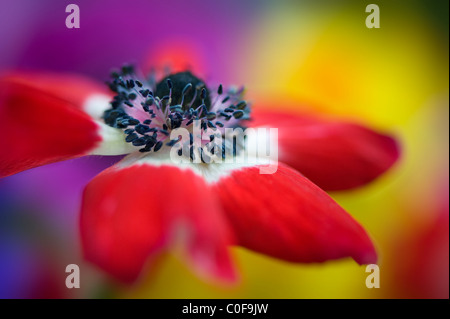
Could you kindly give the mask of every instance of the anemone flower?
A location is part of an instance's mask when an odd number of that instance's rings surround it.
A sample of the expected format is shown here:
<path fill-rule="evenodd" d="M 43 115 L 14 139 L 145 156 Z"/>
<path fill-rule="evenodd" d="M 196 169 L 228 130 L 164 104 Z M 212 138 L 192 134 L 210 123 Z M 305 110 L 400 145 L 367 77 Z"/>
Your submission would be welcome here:
<path fill-rule="evenodd" d="M 1 138 L 0 176 L 4 177 L 38 166 L 87 155 L 110 155 L 129 154 L 118 163 L 102 172 L 87 185 L 82 198 L 80 223 L 82 247 L 85 258 L 122 282 L 134 282 L 146 265 L 169 247 L 180 245 L 187 260 L 200 275 L 223 280 L 233 280 L 236 275 L 229 252 L 229 245 L 239 245 L 262 254 L 292 262 L 308 263 L 350 257 L 360 264 L 375 263 L 377 259 L 375 248 L 365 230 L 324 191 L 353 188 L 370 182 L 394 164 L 399 154 L 395 139 L 356 124 L 332 121 L 291 113 L 260 109 L 253 112 L 243 99 L 243 90 L 207 84 L 189 71 L 173 73 L 163 78 L 144 77 L 127 66 L 113 73 L 109 86 L 111 93 L 104 86 L 83 77 L 65 74 L 11 72 L 0 79 L 0 124 Z M 248 140 L 244 145 L 224 136 L 226 128 L 269 127 L 278 129 L 279 162 L 273 174 L 261 174 L 261 168 L 273 164 L 273 158 L 263 162 L 245 160 L 238 162 L 248 148 L 267 141 Z M 202 137 L 199 148 L 193 141 L 196 122 Z M 203 146 L 211 146 L 209 155 L 226 161 L 212 161 L 202 153 Z M 174 136 L 173 132 L 181 127 L 189 133 L 188 137 Z M 176 156 L 187 160 L 174 162 L 174 148 Z"/>

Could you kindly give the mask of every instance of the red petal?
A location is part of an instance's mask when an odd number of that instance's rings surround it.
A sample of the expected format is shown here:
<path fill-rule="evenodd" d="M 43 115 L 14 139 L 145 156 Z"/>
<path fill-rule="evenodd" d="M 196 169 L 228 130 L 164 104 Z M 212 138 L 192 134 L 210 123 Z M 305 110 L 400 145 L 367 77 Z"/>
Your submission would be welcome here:
<path fill-rule="evenodd" d="M 54 96 L 71 103 L 71 104 L 77 108 L 82 109 L 85 105 L 86 100 L 94 95 L 103 95 L 111 97 L 111 93 L 108 91 L 106 86 L 90 79 L 79 75 L 69 74 L 27 72 L 9 74 L 1 79 L 1 83 L 12 83 L 24 88 L 33 88 Z"/>
<path fill-rule="evenodd" d="M 377 258 L 375 250 L 368 236 L 362 227 L 347 213 L 323 191 L 299 173 L 283 164 L 279 164 L 277 172 L 271 175 L 260 175 L 258 166 L 235 171 L 231 175 L 220 180 L 216 186 L 216 192 L 220 197 L 223 206 L 232 224 L 240 245 L 264 254 L 294 262 L 318 262 L 350 256 L 360 264 L 375 263 Z"/>
<path fill-rule="evenodd" d="M 144 70 L 148 72 L 155 71 L 157 79 L 161 79 L 167 75 L 164 69 L 168 69 L 172 73 L 182 72 L 188 70 L 195 74 L 197 76 L 201 78 L 205 77 L 204 62 L 206 59 L 196 45 L 191 42 L 176 38 L 168 38 L 163 43 L 159 43 L 156 47 L 153 47 L 145 59 Z"/>
<path fill-rule="evenodd" d="M 38 77 L 35 84 L 30 77 L 17 75 L 0 78 L 0 133 L 2 137 L 0 141 L 0 177 L 8 176 L 27 169 L 38 166 L 83 155 L 95 147 L 101 139 L 98 131 L 99 127 L 87 114 L 82 111 L 79 103 L 81 96 L 80 92 L 76 90 L 77 85 L 62 89 L 64 82 L 58 83 L 40 82 Z M 60 92 L 52 85 L 54 84 L 62 90 Z"/>
<path fill-rule="evenodd" d="M 279 160 L 295 168 L 323 189 L 331 191 L 348 189 L 360 186 L 370 182 L 390 168 L 399 159 L 399 150 L 396 140 L 389 136 L 380 134 L 362 126 L 350 123 L 325 121 L 308 116 L 302 116 L 292 113 L 257 110 L 251 115 L 254 120 L 250 125 L 255 126 L 264 126 L 278 128 L 279 148 Z"/>
<path fill-rule="evenodd" d="M 87 186 L 84 195 L 81 217 L 82 244 L 86 258 L 119 279 L 128 282 L 134 281 L 140 273 L 149 257 L 155 257 L 158 252 L 176 239 L 181 239 L 187 248 L 188 256 L 202 274 L 210 274 L 220 278 L 229 280 L 235 278 L 227 248 L 231 241 L 231 236 L 221 211 L 211 191 L 203 180 L 191 171 L 169 166 L 134 165 L 123 169 L 112 167 L 104 171 Z"/>

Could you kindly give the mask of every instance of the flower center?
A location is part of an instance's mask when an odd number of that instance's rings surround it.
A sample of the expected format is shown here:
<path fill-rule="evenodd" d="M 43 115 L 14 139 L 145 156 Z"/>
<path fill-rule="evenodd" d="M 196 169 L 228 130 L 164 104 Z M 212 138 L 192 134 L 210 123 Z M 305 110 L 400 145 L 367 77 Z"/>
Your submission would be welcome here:
<path fill-rule="evenodd" d="M 202 105 L 202 100 L 199 94 L 194 94 L 203 88 L 205 88 L 205 94 L 204 103 L 209 111 L 211 104 L 210 95 L 209 90 L 205 87 L 205 83 L 191 73 L 191 72 L 187 71 L 168 75 L 163 79 L 157 83 L 156 88 L 155 95 L 161 99 L 165 96 L 171 96 L 171 105 L 181 105 L 182 109 L 188 111 L 190 102 L 194 105 Z M 182 91 L 186 88 L 186 92 Z"/>
<path fill-rule="evenodd" d="M 116 93 L 109 109 L 105 111 L 103 118 L 106 124 L 123 130 L 126 135 L 125 141 L 139 148 L 139 152 L 157 152 L 165 146 L 172 147 L 179 143 L 179 154 L 187 154 L 181 151 L 187 148 L 191 159 L 195 159 L 195 154 L 199 154 L 203 163 L 204 147 L 208 148 L 214 155 L 223 157 L 227 154 L 236 155 L 240 147 L 233 139 L 225 138 L 225 128 L 231 128 L 244 127 L 243 122 L 249 119 L 250 108 L 242 98 L 243 88 L 239 89 L 231 88 L 224 90 L 220 84 L 215 91 L 209 91 L 204 82 L 190 72 L 182 72 L 168 75 L 157 83 L 152 75 L 147 81 L 137 78 L 132 67 L 126 66 L 119 72 L 112 72 L 112 80 L 109 84 L 110 89 Z M 170 135 L 171 131 L 180 128 L 185 128 L 189 133 L 190 137 L 185 140 L 179 137 L 171 140 Z M 200 130 L 202 136 L 200 145 L 192 141 L 198 136 L 192 136 Z M 217 144 L 217 140 L 224 141 L 221 145 Z"/>

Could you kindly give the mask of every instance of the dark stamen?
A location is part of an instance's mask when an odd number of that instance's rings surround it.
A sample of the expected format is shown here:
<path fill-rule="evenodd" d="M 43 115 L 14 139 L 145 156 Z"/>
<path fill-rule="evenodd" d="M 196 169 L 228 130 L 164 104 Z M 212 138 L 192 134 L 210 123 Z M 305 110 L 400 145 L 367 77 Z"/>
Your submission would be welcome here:
<path fill-rule="evenodd" d="M 164 143 L 170 147 L 175 146 L 181 139 L 171 140 L 167 138 L 172 130 L 181 127 L 192 129 L 191 124 L 195 121 L 199 120 L 201 130 L 206 132 L 209 128 L 214 129 L 226 127 L 240 127 L 240 121 L 250 119 L 250 109 L 245 101 L 240 101 L 243 89 L 229 89 L 225 96 L 222 84 L 217 87 L 217 91 L 213 92 L 214 98 L 212 106 L 212 98 L 209 91 L 204 82 L 189 72 L 183 72 L 171 74 L 157 83 L 154 76 L 143 81 L 137 80 L 132 66 L 124 66 L 120 71 L 111 73 L 112 81 L 107 84 L 116 94 L 110 104 L 110 108 L 104 112 L 103 118 L 106 124 L 123 130 L 125 135 L 125 141 L 139 148 L 139 152 L 157 152 L 163 147 Z M 184 143 L 177 151 L 180 156 L 188 150 L 190 158 L 194 161 L 197 152 L 202 162 L 210 162 L 209 152 L 224 157 L 229 155 L 233 156 L 241 146 L 236 145 L 230 146 L 230 141 L 221 145 L 222 149 L 213 142 L 216 138 L 223 137 L 223 132 L 220 130 L 209 136 L 209 142 L 201 147 L 194 147 L 192 132 L 188 143 Z M 239 122 L 233 121 L 226 122 L 234 118 Z M 135 114 L 140 120 L 130 115 Z M 128 107 L 136 109 L 131 111 Z M 156 89 L 154 94 L 151 89 Z M 202 148 L 205 145 L 207 149 Z"/>
<path fill-rule="evenodd" d="M 167 80 L 170 79 L 172 88 L 172 96 L 171 94 L 172 101 L 171 105 L 181 105 L 186 111 L 188 106 L 182 105 L 182 102 L 185 100 L 189 101 L 194 98 L 195 92 L 188 87 L 196 87 L 200 85 L 204 88 L 202 90 L 203 98 L 196 97 L 192 104 L 194 107 L 199 105 L 203 103 L 209 108 L 211 105 L 211 103 L 208 90 L 204 86 L 203 81 L 196 77 L 190 72 L 182 72 L 171 74 L 165 78 L 160 81 L 156 86 L 156 90 L 155 95 L 161 98 L 166 95 L 168 95 L 170 90 Z M 202 103 L 202 98 L 204 101 Z"/>
<path fill-rule="evenodd" d="M 162 141 L 158 141 L 154 147 L 154 152 L 156 152 L 161 149 L 162 145 L 163 145 Z"/>

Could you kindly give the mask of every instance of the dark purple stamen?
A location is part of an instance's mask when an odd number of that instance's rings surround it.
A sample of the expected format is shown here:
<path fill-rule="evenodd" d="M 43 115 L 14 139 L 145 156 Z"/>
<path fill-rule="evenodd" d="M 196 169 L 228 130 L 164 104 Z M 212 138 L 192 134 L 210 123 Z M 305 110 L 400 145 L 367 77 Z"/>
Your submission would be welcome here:
<path fill-rule="evenodd" d="M 121 71 L 111 73 L 112 80 L 108 85 L 116 94 L 111 102 L 111 108 L 105 111 L 103 118 L 105 123 L 113 127 L 123 129 L 125 134 L 125 141 L 140 148 L 140 152 L 159 151 L 163 145 L 173 146 L 182 140 L 177 139 L 166 142 L 171 130 L 181 127 L 192 129 L 191 123 L 199 119 L 201 130 L 214 129 L 226 127 L 242 127 L 240 121 L 249 119 L 250 109 L 245 101 L 240 100 L 242 90 L 231 89 L 225 92 L 221 83 L 210 98 L 210 92 L 204 82 L 189 72 L 182 72 L 169 75 L 157 83 L 152 79 L 142 81 L 134 78 L 134 71 L 132 66 L 123 66 Z M 219 153 L 218 146 L 213 143 L 215 136 L 210 134 L 210 141 L 206 145 L 212 154 Z M 193 147 L 193 137 L 191 132 L 188 144 L 183 144 L 183 148 L 188 146 L 191 159 L 195 159 L 195 153 Z M 200 149 L 198 154 L 203 162 L 208 162 L 209 156 Z M 225 146 L 222 151 L 222 157 L 225 157 Z M 146 120 L 142 118 L 143 114 L 147 116 Z M 236 154 L 235 148 L 231 153 Z M 218 132 L 223 135 L 223 130 Z"/>

